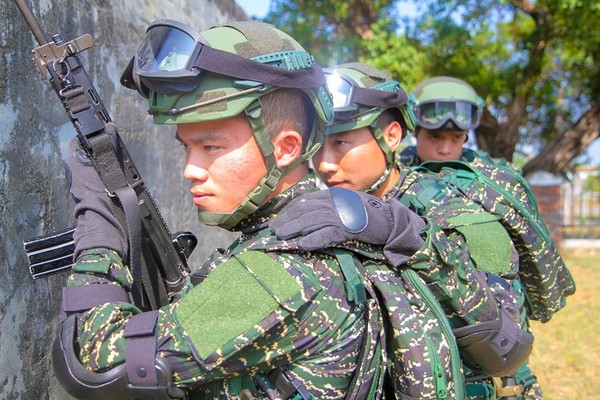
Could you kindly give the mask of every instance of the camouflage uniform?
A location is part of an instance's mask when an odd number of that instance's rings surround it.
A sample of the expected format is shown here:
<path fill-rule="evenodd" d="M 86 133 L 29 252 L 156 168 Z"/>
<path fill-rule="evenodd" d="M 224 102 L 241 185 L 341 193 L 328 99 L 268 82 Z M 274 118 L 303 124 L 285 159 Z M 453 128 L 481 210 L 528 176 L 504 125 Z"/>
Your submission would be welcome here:
<path fill-rule="evenodd" d="M 320 253 L 248 250 L 249 246 L 261 239 L 259 234 L 271 219 L 282 210 L 291 199 L 305 192 L 317 190 L 314 177 L 309 175 L 301 181 L 260 208 L 256 213 L 242 221 L 235 229 L 242 232 L 241 238 L 229 249 L 213 259 L 210 275 L 181 299 L 158 310 L 156 353 L 165 358 L 173 368 L 175 385 L 193 388 L 193 398 L 220 399 L 236 399 L 252 393 L 255 398 L 268 398 L 269 384 L 263 376 L 282 366 L 318 399 L 343 399 L 354 377 L 366 325 L 363 310 L 347 298 L 344 286 L 345 280 L 336 258 Z M 124 324 L 131 316 L 141 312 L 131 303 L 106 303 L 79 315 L 77 342 L 80 360 L 90 371 L 105 371 L 124 362 Z M 75 265 L 68 286 L 108 283 L 130 289 L 133 281 L 131 274 L 114 251 L 103 249 L 92 249 L 84 252 Z M 375 367 L 383 364 L 384 354 L 372 354 Z"/>
<path fill-rule="evenodd" d="M 443 184 L 444 180 L 437 175 L 415 171 L 400 166 L 401 176 L 394 188 L 387 192 L 384 198 L 396 198 L 405 204 L 410 203 L 409 199 L 419 197 L 412 183 L 425 177 L 435 180 L 440 180 L 441 184 L 440 197 L 435 197 L 424 207 L 420 209 L 410 208 L 418 213 L 437 223 L 448 232 L 453 232 L 447 236 L 455 241 L 452 245 L 448 246 L 447 262 L 459 269 L 465 269 L 464 265 L 475 263 L 471 268 L 489 271 L 511 281 L 517 297 L 521 318 L 521 325 L 528 330 L 529 324 L 525 304 L 526 299 L 520 282 L 517 276 L 519 269 L 519 250 L 512 242 L 510 238 L 496 220 L 488 227 L 478 228 L 483 230 L 470 235 L 467 239 L 474 240 L 476 236 L 487 237 L 492 234 L 492 228 L 499 235 L 504 235 L 503 245 L 496 241 L 479 255 L 474 254 L 473 245 L 468 247 L 460 230 L 452 222 L 464 215 L 487 214 L 483 208 L 461 192 L 456 190 L 450 185 Z M 472 400 L 497 399 L 494 383 L 491 378 L 476 373 L 466 368 L 467 399 Z M 525 391 L 519 399 L 543 399 L 540 385 L 526 363 L 516 373 L 516 383 L 525 385 Z M 468 150 L 462 152 L 476 163 L 483 162 L 481 158 L 473 158 L 478 153 Z M 410 260 L 414 263 L 418 256 L 418 253 Z M 469 255 L 466 249 L 471 249 L 473 253 Z"/>

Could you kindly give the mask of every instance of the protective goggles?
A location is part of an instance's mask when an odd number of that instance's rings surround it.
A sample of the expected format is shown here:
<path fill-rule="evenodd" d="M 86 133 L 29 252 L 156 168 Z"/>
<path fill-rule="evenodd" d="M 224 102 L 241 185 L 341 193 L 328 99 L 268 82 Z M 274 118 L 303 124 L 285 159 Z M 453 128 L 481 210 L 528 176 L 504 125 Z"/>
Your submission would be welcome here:
<path fill-rule="evenodd" d="M 137 90 L 145 98 L 149 97 L 150 90 L 165 94 L 190 93 L 199 86 L 205 71 L 228 76 L 243 81 L 254 81 L 258 85 L 270 85 L 278 87 L 306 89 L 313 88 L 325 84 L 321 69 L 309 53 L 302 51 L 287 51 L 269 54 L 250 59 L 228 52 L 212 48 L 199 33 L 187 25 L 171 20 L 157 20 L 150 25 L 146 32 L 146 36 L 136 54 L 131 60 L 121 77 L 121 84 L 128 88 Z"/>
<path fill-rule="evenodd" d="M 419 104 L 416 109 L 416 115 L 419 126 L 428 129 L 440 129 L 451 120 L 460 130 L 469 130 L 477 127 L 481 118 L 482 108 L 475 104 L 463 101 L 436 101 Z"/>
<path fill-rule="evenodd" d="M 332 69 L 324 69 L 328 89 L 332 95 L 334 108 L 334 113 L 343 113 L 355 111 L 360 107 L 396 108 L 406 104 L 408 99 L 406 92 L 401 87 L 397 81 L 386 81 L 376 85 L 368 89 L 357 86 L 353 79 L 346 75 Z"/>

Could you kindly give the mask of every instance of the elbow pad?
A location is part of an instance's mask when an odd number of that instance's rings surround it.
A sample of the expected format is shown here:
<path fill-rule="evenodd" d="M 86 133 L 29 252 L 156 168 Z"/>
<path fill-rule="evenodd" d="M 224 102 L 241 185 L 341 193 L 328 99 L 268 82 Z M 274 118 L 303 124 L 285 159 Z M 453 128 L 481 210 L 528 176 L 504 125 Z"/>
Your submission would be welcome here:
<path fill-rule="evenodd" d="M 106 372 L 101 373 L 89 371 L 80 363 L 74 348 L 76 333 L 76 316 L 71 316 L 60 325 L 58 335 L 54 343 L 52 353 L 52 359 L 55 375 L 65 390 L 72 396 L 78 399 L 95 400 L 109 399 L 120 400 L 148 399 L 157 400 L 176 400 L 184 398 L 185 393 L 174 385 L 172 379 L 172 369 L 164 358 L 157 356 L 155 363 L 157 383 L 153 385 L 146 385 L 132 384 L 127 373 L 126 364 L 122 364 Z"/>
<path fill-rule="evenodd" d="M 463 362 L 471 369 L 489 376 L 496 377 L 511 376 L 526 361 L 532 349 L 534 337 L 531 333 L 520 328 L 503 307 L 499 320 L 488 321 L 455 329 L 454 332 Z"/>

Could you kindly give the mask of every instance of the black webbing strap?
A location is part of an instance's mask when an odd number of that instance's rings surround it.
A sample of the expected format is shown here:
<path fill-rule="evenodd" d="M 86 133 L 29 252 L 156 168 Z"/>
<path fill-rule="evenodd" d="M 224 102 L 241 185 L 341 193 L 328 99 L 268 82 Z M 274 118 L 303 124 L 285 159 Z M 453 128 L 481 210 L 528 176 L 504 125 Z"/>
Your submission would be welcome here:
<path fill-rule="evenodd" d="M 81 86 L 77 86 L 70 89 L 64 90 L 61 92 L 62 100 L 68 110 L 73 113 L 77 113 L 85 110 L 91 107 L 89 103 L 85 94 L 84 88 Z"/>
<path fill-rule="evenodd" d="M 117 158 L 111 142 L 111 129 L 115 129 L 113 124 L 106 124 L 107 134 L 95 136 L 89 140 L 93 152 L 97 170 L 109 194 L 118 198 L 124 213 L 124 221 L 120 221 L 123 226 L 127 228 L 127 232 L 129 247 L 129 265 L 134 279 L 133 286 L 134 302 L 139 305 L 145 304 L 144 293 L 146 293 L 152 309 L 157 309 L 156 298 L 147 269 L 142 266 L 141 251 L 142 235 L 140 209 L 137 195 L 134 189 L 129 185 Z M 123 216 L 117 215 L 122 220 Z"/>
<path fill-rule="evenodd" d="M 129 246 L 129 263 L 133 277 L 133 286 L 137 289 L 133 291 L 135 304 L 143 304 L 143 288 L 153 287 L 149 283 L 149 277 L 147 269 L 141 267 L 141 221 L 140 210 L 137 195 L 134 190 L 129 186 L 116 189 L 115 194 L 118 198 L 124 212 L 125 216 Z M 154 296 L 148 296 L 153 310 L 158 308 L 155 302 Z"/>
<path fill-rule="evenodd" d="M 126 302 L 130 302 L 129 296 L 123 287 L 109 284 L 92 284 L 81 286 L 63 287 L 62 292 L 62 298 L 60 318 L 60 322 L 64 321 L 71 313 L 82 312 L 86 311 L 92 308 L 105 303 Z"/>
<path fill-rule="evenodd" d="M 156 332 L 156 325 L 158 314 L 158 310 L 138 314 L 130 318 L 125 327 L 124 337 L 126 338 L 125 347 L 125 361 L 129 383 L 135 386 L 148 387 L 154 387 L 158 385 L 158 380 L 156 370 L 156 351 L 157 341 L 155 336 Z"/>
<path fill-rule="evenodd" d="M 269 374 L 268 379 L 276 387 L 279 394 L 279 398 L 286 399 L 290 397 L 294 394 L 297 394 L 303 400 L 312 400 L 314 398 L 307 390 L 302 382 L 295 378 L 283 367 L 279 367 Z"/>

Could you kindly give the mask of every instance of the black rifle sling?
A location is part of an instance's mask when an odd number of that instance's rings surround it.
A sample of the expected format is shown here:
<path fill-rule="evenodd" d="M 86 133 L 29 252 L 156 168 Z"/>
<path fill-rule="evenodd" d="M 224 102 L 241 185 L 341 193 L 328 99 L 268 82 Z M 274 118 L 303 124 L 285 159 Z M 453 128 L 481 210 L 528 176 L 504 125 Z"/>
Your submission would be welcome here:
<path fill-rule="evenodd" d="M 134 289 L 132 293 L 135 303 L 139 306 L 145 304 L 144 293 L 146 293 L 151 309 L 158 309 L 154 291 L 154 287 L 151 283 L 146 265 L 141 262 L 141 248 L 142 238 L 140 208 L 137 195 L 133 187 L 129 185 L 117 158 L 110 138 L 112 134 L 108 132 L 88 139 L 94 155 L 93 159 L 96 164 L 96 168 L 105 186 L 109 196 L 116 196 L 122 207 L 124 216 L 118 215 L 119 220 L 127 229 L 129 248 L 129 263 L 134 280 Z M 105 130 L 114 129 L 114 125 L 108 123 Z"/>

